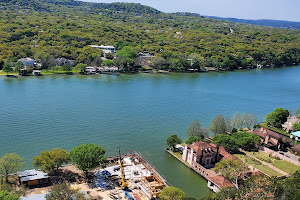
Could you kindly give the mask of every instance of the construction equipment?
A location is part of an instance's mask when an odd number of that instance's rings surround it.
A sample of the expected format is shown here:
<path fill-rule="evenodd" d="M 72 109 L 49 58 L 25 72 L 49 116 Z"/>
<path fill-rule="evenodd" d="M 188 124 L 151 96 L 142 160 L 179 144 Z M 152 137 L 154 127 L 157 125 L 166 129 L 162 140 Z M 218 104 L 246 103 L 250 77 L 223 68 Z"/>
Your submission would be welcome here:
<path fill-rule="evenodd" d="M 124 172 L 123 170 L 122 159 L 120 151 L 120 147 L 118 147 L 119 155 L 120 169 L 122 178 L 123 179 L 119 180 L 119 185 L 120 183 L 121 188 L 125 190 L 128 189 L 128 184 L 125 180 Z"/>

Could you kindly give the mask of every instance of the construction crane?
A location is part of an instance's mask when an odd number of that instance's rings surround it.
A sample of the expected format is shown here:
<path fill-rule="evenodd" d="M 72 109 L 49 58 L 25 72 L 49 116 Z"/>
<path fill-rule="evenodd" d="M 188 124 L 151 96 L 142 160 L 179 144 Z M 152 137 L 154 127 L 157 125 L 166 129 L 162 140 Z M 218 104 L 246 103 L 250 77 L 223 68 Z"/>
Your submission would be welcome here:
<path fill-rule="evenodd" d="M 128 184 L 125 180 L 124 172 L 123 170 L 122 159 L 120 151 L 120 147 L 118 147 L 119 155 L 120 169 L 122 178 L 123 179 L 119 180 L 119 183 L 122 189 L 126 189 L 128 188 Z"/>

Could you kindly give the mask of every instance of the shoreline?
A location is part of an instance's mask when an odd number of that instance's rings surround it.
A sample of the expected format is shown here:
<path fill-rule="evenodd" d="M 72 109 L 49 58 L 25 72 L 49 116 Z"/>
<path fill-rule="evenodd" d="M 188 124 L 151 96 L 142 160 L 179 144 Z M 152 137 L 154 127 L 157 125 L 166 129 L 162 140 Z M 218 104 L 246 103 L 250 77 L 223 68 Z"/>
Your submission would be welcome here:
<path fill-rule="evenodd" d="M 55 72 L 53 73 L 49 72 L 43 73 L 43 71 L 42 70 L 41 75 L 37 76 L 38 75 L 31 75 L 23 76 L 16 73 L 5 74 L 1 74 L 2 70 L 0 72 L 0 77 L 16 78 L 19 77 L 37 77 L 41 76 L 58 75 L 71 75 L 69 76 L 78 75 L 88 76 L 99 75 L 113 75 L 118 74 L 116 75 L 125 74 L 138 74 L 142 73 L 147 74 L 198 74 L 215 72 L 216 73 L 233 72 L 242 71 L 246 71 L 258 69 L 280 69 L 294 67 L 300 67 L 300 64 L 296 65 L 288 66 L 275 67 L 257 68 L 255 68 L 237 69 L 233 70 L 218 70 L 198 71 L 178 71 L 180 72 L 174 71 L 165 71 L 163 70 L 159 72 L 159 71 L 153 72 L 155 71 L 143 71 L 123 72 L 112 72 L 112 74 L 105 73 L 89 74 L 74 73 L 62 72 Z"/>

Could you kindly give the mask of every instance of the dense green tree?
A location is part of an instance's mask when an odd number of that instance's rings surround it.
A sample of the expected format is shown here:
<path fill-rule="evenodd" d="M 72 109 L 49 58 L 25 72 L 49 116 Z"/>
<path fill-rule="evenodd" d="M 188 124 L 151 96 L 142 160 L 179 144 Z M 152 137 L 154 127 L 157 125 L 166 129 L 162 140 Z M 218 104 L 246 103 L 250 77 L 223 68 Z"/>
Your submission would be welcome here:
<path fill-rule="evenodd" d="M 0 200 L 18 200 L 20 197 L 18 195 L 12 194 L 9 192 L 5 190 L 1 190 L 3 191 L 0 191 Z"/>
<path fill-rule="evenodd" d="M 62 183 L 62 184 L 55 185 L 46 196 L 46 200 L 86 200 L 85 195 L 78 190 L 74 190 L 74 189 L 70 187 L 70 185 L 66 183 Z"/>
<path fill-rule="evenodd" d="M 223 146 L 227 151 L 232 152 L 236 152 L 239 147 L 235 139 L 229 135 L 225 134 L 220 134 L 215 136 L 214 136 L 212 140 L 213 140 L 213 143 L 218 145 L 219 146 Z"/>
<path fill-rule="evenodd" d="M 1 58 L 0 61 L 0 69 L 1 71 L 4 65 L 4 62 Z"/>
<path fill-rule="evenodd" d="M 191 124 L 187 131 L 187 136 L 196 136 L 200 138 L 207 138 L 209 137 L 207 128 L 205 127 L 200 127 L 199 121 L 198 120 L 194 120 Z"/>
<path fill-rule="evenodd" d="M 236 189 L 239 189 L 239 185 L 238 182 L 241 177 L 245 171 L 249 170 L 247 164 L 239 160 L 234 160 L 231 159 L 227 160 L 223 160 L 219 162 L 215 165 L 214 169 L 217 173 L 221 173 L 223 176 L 227 178 L 235 185 Z"/>
<path fill-rule="evenodd" d="M 156 57 L 158 56 L 154 57 L 151 60 L 150 66 L 154 69 L 155 69 L 159 70 L 164 69 L 168 67 L 168 63 L 166 59 L 162 57 Z"/>
<path fill-rule="evenodd" d="M 8 76 L 8 73 L 12 71 L 12 67 L 10 63 L 5 63 L 2 70 L 4 70 L 2 71 L 7 73 Z"/>
<path fill-rule="evenodd" d="M 167 145 L 171 148 L 173 149 L 176 145 L 181 143 L 182 141 L 178 136 L 174 134 L 175 135 L 171 135 L 171 136 L 167 138 Z"/>
<path fill-rule="evenodd" d="M 293 130 L 296 131 L 300 131 L 300 122 L 296 123 L 293 125 Z"/>
<path fill-rule="evenodd" d="M 69 64 L 67 63 L 62 66 L 62 70 L 68 72 L 66 73 L 70 73 L 72 70 L 72 66 Z"/>
<path fill-rule="evenodd" d="M 213 120 L 209 128 L 209 130 L 213 132 L 214 135 L 223 134 L 226 132 L 226 126 L 224 117 L 220 114 L 216 116 Z"/>
<path fill-rule="evenodd" d="M 23 68 L 24 68 L 24 64 L 22 62 L 18 61 L 17 63 L 16 61 L 15 67 L 15 71 L 19 73 L 20 73 Z"/>
<path fill-rule="evenodd" d="M 9 174 L 16 173 L 22 167 L 24 163 L 23 161 L 24 159 L 20 156 L 15 153 L 6 153 L 0 160 L 0 174 L 3 174 L 7 183 Z"/>
<path fill-rule="evenodd" d="M 300 172 L 298 171 L 297 171 L 294 173 L 289 177 L 278 182 L 277 187 L 275 194 L 275 199 L 290 200 L 295 200 L 300 198 L 300 192 L 299 188 L 300 184 Z"/>
<path fill-rule="evenodd" d="M 233 188 L 223 188 L 220 192 L 215 195 L 217 196 L 213 199 L 220 200 L 226 200 L 230 199 L 243 200 L 248 199 L 246 200 L 251 200 L 262 199 L 269 200 L 274 199 L 274 195 L 276 188 L 276 184 L 273 179 L 268 177 L 264 175 L 261 175 L 257 176 L 253 176 L 249 179 L 245 180 L 239 185 L 239 189 Z"/>
<path fill-rule="evenodd" d="M 87 64 L 80 63 L 76 65 L 75 68 L 77 72 L 84 73 L 86 69 L 87 65 Z"/>
<path fill-rule="evenodd" d="M 187 131 L 186 135 L 187 133 L 187 136 L 191 137 L 189 136 L 199 136 L 200 128 L 200 124 L 198 120 L 194 120 L 191 124 Z"/>
<path fill-rule="evenodd" d="M 174 186 L 169 186 L 171 187 L 165 187 L 162 191 L 159 196 L 159 199 L 164 200 L 184 200 L 186 195 L 181 189 L 173 187 Z"/>
<path fill-rule="evenodd" d="M 76 165 L 79 169 L 83 170 L 86 175 L 87 175 L 88 171 L 96 167 L 105 162 L 106 159 L 104 155 L 106 153 L 105 152 L 104 148 L 98 145 L 94 144 L 84 144 L 73 148 L 70 152 L 70 156 L 73 162 L 77 164 Z"/>
<path fill-rule="evenodd" d="M 66 164 L 68 163 L 70 159 L 69 155 L 67 151 L 59 148 L 56 148 L 50 151 L 48 150 L 41 152 L 41 154 L 40 155 L 33 158 L 33 165 L 37 167 L 40 167 L 43 171 L 47 172 L 51 171 L 57 173 L 59 169 L 64 163 Z"/>
<path fill-rule="evenodd" d="M 240 112 L 236 112 L 232 118 L 231 121 L 231 127 L 234 128 L 239 129 L 239 128 L 241 125 L 241 117 L 239 113 Z"/>
<path fill-rule="evenodd" d="M 188 144 L 192 144 L 193 142 L 197 142 L 201 140 L 202 140 L 204 139 L 197 136 L 190 136 L 189 139 L 184 143 Z"/>
<path fill-rule="evenodd" d="M 246 132 L 234 132 L 236 133 L 232 133 L 232 135 L 222 134 L 216 135 L 212 140 L 214 141 L 212 142 L 216 144 L 219 146 L 223 146 L 227 151 L 232 152 L 237 152 L 239 147 L 240 148 L 247 150 L 251 150 L 256 148 L 255 146 L 261 142 L 261 140 L 259 136 L 255 134 L 253 134 Z"/>
<path fill-rule="evenodd" d="M 205 61 L 204 57 L 199 54 L 195 53 L 193 53 L 189 55 L 189 59 L 191 62 L 191 68 L 196 69 L 199 71 L 204 71 L 205 69 Z"/>
<path fill-rule="evenodd" d="M 115 66 L 115 64 L 112 60 L 106 59 L 108 60 L 104 60 L 102 63 L 103 66 L 107 66 L 110 67 Z"/>
<path fill-rule="evenodd" d="M 272 126 L 278 128 L 282 128 L 282 125 L 285 121 L 286 123 L 287 118 L 289 115 L 289 111 L 282 108 L 276 108 L 274 111 L 266 115 L 265 120 L 268 126 Z"/>
<path fill-rule="evenodd" d="M 131 71 L 134 64 L 134 60 L 137 56 L 137 54 L 133 49 L 132 47 L 128 46 L 124 46 L 121 50 L 117 52 L 116 61 L 117 64 L 123 66 L 123 69 L 126 71 Z"/>

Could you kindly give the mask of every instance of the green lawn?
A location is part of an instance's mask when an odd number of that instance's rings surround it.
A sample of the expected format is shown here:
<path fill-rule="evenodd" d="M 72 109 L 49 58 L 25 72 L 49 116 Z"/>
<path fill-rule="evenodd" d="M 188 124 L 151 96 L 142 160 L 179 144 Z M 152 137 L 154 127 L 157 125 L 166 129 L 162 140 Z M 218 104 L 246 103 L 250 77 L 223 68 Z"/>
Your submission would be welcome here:
<path fill-rule="evenodd" d="M 270 176 L 281 176 L 283 175 L 274 170 L 262 164 L 255 160 L 253 160 L 249 157 L 245 155 L 238 154 L 234 154 L 234 156 L 240 159 L 250 165 L 265 173 L 266 174 L 268 174 Z"/>
<path fill-rule="evenodd" d="M 187 164 L 189 167 L 189 163 L 185 161 L 182 159 L 182 155 L 178 152 L 172 152 L 173 154 L 183 162 Z"/>
<path fill-rule="evenodd" d="M 8 74 L 10 75 L 18 75 L 18 72 L 9 72 Z M 2 71 L 1 70 L 0 75 L 7 75 L 7 74 L 7 73 Z"/>
<path fill-rule="evenodd" d="M 289 173 L 293 173 L 298 170 L 300 170 L 300 167 L 287 161 L 283 160 L 274 160 L 274 166 L 283 171 Z"/>
<path fill-rule="evenodd" d="M 257 158 L 268 163 L 272 163 L 274 162 L 272 161 L 276 159 L 273 159 L 270 157 L 268 156 L 270 155 L 260 150 L 257 152 L 246 152 Z"/>
<path fill-rule="evenodd" d="M 258 151 L 260 152 L 247 152 L 250 154 L 261 160 L 271 164 L 278 168 L 279 169 L 285 172 L 289 173 L 293 173 L 297 170 L 300 170 L 300 167 L 294 164 L 284 160 L 277 160 L 268 156 L 270 155 L 262 151 Z M 271 162 L 268 162 L 269 161 Z"/>
<path fill-rule="evenodd" d="M 43 69 L 41 73 L 44 75 L 55 74 L 63 74 L 70 73 L 70 72 L 65 71 L 61 70 L 54 70 L 54 71 L 51 69 Z M 72 73 L 78 73 L 75 69 L 75 67 L 72 67 L 72 69 L 71 73 Z"/>

